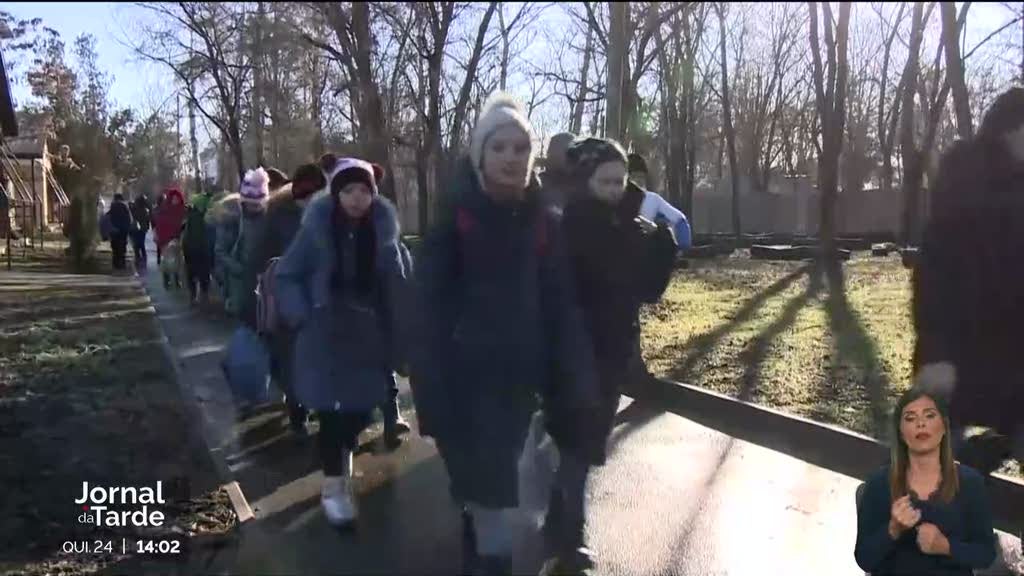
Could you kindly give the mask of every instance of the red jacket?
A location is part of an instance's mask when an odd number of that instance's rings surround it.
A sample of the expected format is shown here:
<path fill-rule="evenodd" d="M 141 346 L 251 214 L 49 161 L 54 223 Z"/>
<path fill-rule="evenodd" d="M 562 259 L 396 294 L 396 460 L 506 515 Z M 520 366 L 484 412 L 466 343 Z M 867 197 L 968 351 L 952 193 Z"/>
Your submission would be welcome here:
<path fill-rule="evenodd" d="M 174 188 L 166 190 L 163 200 L 160 204 L 155 220 L 156 241 L 158 246 L 162 248 L 169 242 L 179 236 L 184 219 L 187 210 L 182 192 Z"/>

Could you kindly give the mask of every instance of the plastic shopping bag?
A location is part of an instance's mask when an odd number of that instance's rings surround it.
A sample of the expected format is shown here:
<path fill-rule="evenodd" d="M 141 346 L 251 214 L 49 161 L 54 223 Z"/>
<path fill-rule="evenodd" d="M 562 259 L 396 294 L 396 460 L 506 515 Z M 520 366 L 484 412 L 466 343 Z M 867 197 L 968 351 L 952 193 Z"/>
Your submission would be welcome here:
<path fill-rule="evenodd" d="M 540 525 L 547 510 L 551 489 L 554 484 L 559 460 L 558 450 L 553 440 L 546 432 L 544 418 L 542 412 L 537 412 L 532 419 L 523 451 L 518 464 L 519 510 L 533 523 Z"/>

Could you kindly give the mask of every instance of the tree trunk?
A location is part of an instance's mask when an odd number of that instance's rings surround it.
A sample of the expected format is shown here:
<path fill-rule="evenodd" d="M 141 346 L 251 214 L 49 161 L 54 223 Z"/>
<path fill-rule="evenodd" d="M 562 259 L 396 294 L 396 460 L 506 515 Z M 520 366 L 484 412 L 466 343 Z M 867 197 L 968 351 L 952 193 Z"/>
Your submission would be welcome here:
<path fill-rule="evenodd" d="M 623 95 L 626 64 L 628 56 L 628 45 L 627 30 L 629 2 L 609 2 L 610 20 L 607 62 L 605 138 L 621 140 L 622 136 Z"/>
<path fill-rule="evenodd" d="M 193 100 L 189 97 L 188 102 L 189 128 L 190 136 L 191 159 L 194 175 L 196 190 L 201 193 L 204 187 L 201 172 L 199 160 L 198 145 L 196 130 L 196 124 L 195 105 Z"/>
<path fill-rule="evenodd" d="M 901 4 L 891 31 L 885 41 L 883 48 L 883 61 L 877 109 L 877 124 L 876 128 L 882 162 L 880 181 L 882 189 L 887 195 L 891 193 L 894 173 L 892 158 L 895 127 L 895 122 L 899 113 L 901 93 L 903 86 L 902 82 L 898 82 L 894 95 L 892 117 L 887 121 L 885 111 L 886 94 L 891 58 L 891 51 L 906 5 Z"/>
<path fill-rule="evenodd" d="M 593 50 L 593 38 L 594 32 L 592 28 L 588 26 L 580 84 L 573 110 L 570 131 L 574 134 L 579 134 L 582 128 L 583 117 L 585 106 L 585 101 L 589 92 L 589 72 Z"/>
<path fill-rule="evenodd" d="M 920 51 L 924 32 L 923 9 L 923 2 L 914 2 L 908 59 L 904 71 L 904 91 L 902 95 L 901 140 L 901 152 L 903 163 L 902 191 L 904 200 L 902 218 L 901 241 L 906 245 L 917 239 L 919 196 L 923 170 L 920 159 L 920 153 L 915 144 L 915 123 L 916 113 L 914 100 L 918 90 L 918 79 L 920 71 Z"/>
<path fill-rule="evenodd" d="M 940 9 L 942 20 L 942 38 L 946 61 L 946 73 L 952 94 L 956 118 L 958 137 L 963 140 L 970 140 L 973 131 L 970 104 L 965 79 L 964 64 L 960 54 L 959 39 L 959 31 L 957 23 L 956 8 L 954 2 L 940 2 Z"/>
<path fill-rule="evenodd" d="M 418 196 L 417 202 L 418 222 L 418 232 L 421 237 L 424 236 L 429 228 L 430 208 L 430 202 L 428 168 L 430 160 L 430 151 L 426 142 L 421 141 L 417 147 L 416 166 L 416 173 Z"/>
<path fill-rule="evenodd" d="M 509 30 L 505 27 L 504 10 L 503 5 L 497 9 L 499 24 L 499 29 L 502 42 L 502 46 L 499 76 L 499 88 L 504 91 L 506 88 L 508 73 L 510 44 L 509 43 Z"/>
<path fill-rule="evenodd" d="M 735 133 L 733 124 L 728 74 L 726 39 L 725 16 L 721 3 L 715 3 L 719 19 L 719 36 L 721 83 L 721 96 L 723 112 L 723 130 L 725 135 L 726 151 L 728 157 L 731 181 L 732 196 L 731 209 L 733 234 L 737 236 L 742 235 L 740 200 L 740 185 L 738 174 L 735 141 Z"/>
<path fill-rule="evenodd" d="M 263 115 L 263 100 L 265 67 L 263 63 L 262 52 L 263 42 L 262 33 L 264 6 L 263 2 L 257 2 L 257 14 L 254 17 L 252 45 L 253 81 L 251 111 L 251 129 L 255 137 L 256 155 L 257 164 L 263 166 L 265 162 Z"/>
<path fill-rule="evenodd" d="M 816 1 L 808 4 L 810 15 L 810 39 L 812 54 L 816 102 L 822 137 L 822 148 L 819 161 L 820 221 L 818 226 L 824 261 L 831 263 L 836 261 L 835 238 L 835 207 L 838 194 L 839 158 L 842 148 L 846 115 L 845 104 L 847 92 L 848 67 L 847 62 L 847 45 L 850 9 L 850 2 L 840 2 L 839 17 L 833 35 L 831 6 L 827 3 L 822 3 L 822 23 L 825 28 L 825 49 L 828 56 L 828 68 L 823 67 L 818 33 L 818 14 Z"/>
<path fill-rule="evenodd" d="M 456 160 L 461 150 L 462 141 L 461 137 L 469 103 L 472 88 L 482 54 L 484 43 L 491 19 L 498 6 L 498 2 L 491 2 L 478 28 L 476 39 L 453 115 L 450 134 L 449 155 L 452 161 Z"/>
<path fill-rule="evenodd" d="M 318 55 L 314 55 L 311 62 L 310 83 L 311 107 L 310 105 L 311 118 L 314 130 L 314 134 L 312 144 L 312 154 L 314 158 L 319 158 L 324 152 L 323 111 L 323 93 L 325 86 L 326 75 L 321 72 L 321 57 Z"/>
<path fill-rule="evenodd" d="M 364 2 L 353 2 L 352 7 L 352 30 L 355 41 L 355 51 L 353 58 L 358 77 L 357 84 L 361 92 L 361 109 L 359 113 L 367 159 L 383 166 L 386 174 L 382 183 L 378 183 L 382 195 L 397 203 L 390 157 L 390 141 L 379 88 L 374 78 L 371 57 L 373 41 L 370 30 L 369 4 Z"/>

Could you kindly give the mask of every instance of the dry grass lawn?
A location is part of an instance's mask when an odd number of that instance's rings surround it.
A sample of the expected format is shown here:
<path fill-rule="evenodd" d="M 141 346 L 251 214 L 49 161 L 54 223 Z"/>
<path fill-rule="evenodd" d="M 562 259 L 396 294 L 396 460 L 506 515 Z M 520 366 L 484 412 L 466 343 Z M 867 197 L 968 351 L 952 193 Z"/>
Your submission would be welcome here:
<path fill-rule="evenodd" d="M 863 255 L 844 265 L 842 276 L 828 276 L 800 262 L 768 262 L 737 258 L 692 262 L 691 269 L 679 271 L 661 303 L 644 312 L 644 350 L 650 369 L 659 375 L 875 436 L 885 436 L 887 409 L 909 385 L 913 335 L 910 313 L 909 273 L 896 258 L 871 258 Z"/>

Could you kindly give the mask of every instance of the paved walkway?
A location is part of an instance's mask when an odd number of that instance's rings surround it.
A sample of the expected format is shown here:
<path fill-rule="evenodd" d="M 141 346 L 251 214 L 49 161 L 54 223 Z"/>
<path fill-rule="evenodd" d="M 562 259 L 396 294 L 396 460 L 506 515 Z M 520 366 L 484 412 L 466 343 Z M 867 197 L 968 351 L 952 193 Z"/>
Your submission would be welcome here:
<path fill-rule="evenodd" d="M 853 559 L 856 525 L 854 494 L 859 481 L 723 434 L 680 417 L 623 401 L 607 466 L 597 471 L 589 488 L 589 541 L 599 556 L 598 574 L 774 575 L 817 574 L 861 576 Z M 224 457 L 255 512 L 255 520 L 245 524 L 241 540 L 230 561 L 217 563 L 233 573 L 377 573 L 456 574 L 460 567 L 460 521 L 448 495 L 445 471 L 431 443 L 414 435 L 393 454 L 377 448 L 378 426 L 364 434 L 365 446 L 356 459 L 361 517 L 357 534 L 340 534 L 330 528 L 319 511 L 319 480 L 313 440 L 299 441 L 288 432 L 282 411 L 267 412 L 236 425 L 233 405 L 218 366 L 233 324 L 210 313 L 198 313 L 185 303 L 187 291 L 166 292 L 153 265 L 144 279 L 184 375 L 203 411 L 212 445 Z M 523 556 L 516 573 L 536 573 L 540 559 Z"/>

